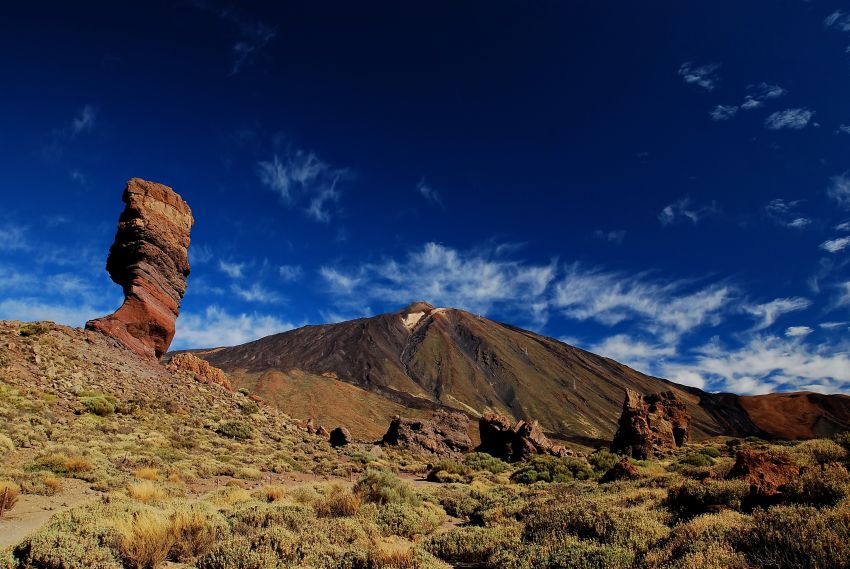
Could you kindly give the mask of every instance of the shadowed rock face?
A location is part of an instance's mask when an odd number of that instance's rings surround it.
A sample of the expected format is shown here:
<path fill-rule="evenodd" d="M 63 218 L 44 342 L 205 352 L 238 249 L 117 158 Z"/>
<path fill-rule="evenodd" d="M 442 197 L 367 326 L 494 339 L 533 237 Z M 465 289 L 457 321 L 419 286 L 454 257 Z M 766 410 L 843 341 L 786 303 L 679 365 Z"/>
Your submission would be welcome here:
<path fill-rule="evenodd" d="M 516 425 L 512 425 L 509 419 L 498 414 L 488 413 L 479 419 L 479 428 L 481 443 L 476 450 L 490 454 L 507 462 L 516 462 L 538 454 L 547 454 L 555 456 L 567 456 L 572 453 L 563 446 L 552 443 L 545 435 L 536 420 L 528 421 L 519 421 Z"/>
<path fill-rule="evenodd" d="M 618 429 L 614 437 L 611 447 L 613 451 L 631 456 L 638 459 L 643 459 L 674 449 L 687 443 L 689 438 L 690 418 L 686 405 L 671 391 L 654 394 L 642 395 L 632 390 L 627 389 Z"/>
<path fill-rule="evenodd" d="M 134 178 L 128 182 L 122 198 L 126 206 L 119 219 L 117 234 L 108 256 L 106 267 L 113 281 L 123 287 L 125 299 L 121 307 L 112 314 L 88 322 L 85 328 L 106 333 L 131 350 L 143 356 L 157 359 L 166 353 L 175 333 L 175 321 L 179 313 L 179 306 L 186 289 L 186 279 L 190 271 L 187 252 L 190 241 L 189 234 L 194 221 L 190 208 L 183 199 L 170 188 L 161 184 Z"/>
<path fill-rule="evenodd" d="M 437 411 L 430 420 L 424 420 L 394 417 L 387 432 L 382 439 L 383 444 L 397 446 L 417 451 L 426 451 L 443 455 L 451 455 L 468 451 L 472 448 L 472 443 L 468 434 L 469 420 L 467 416 L 462 413 L 456 413 L 444 411 Z"/>

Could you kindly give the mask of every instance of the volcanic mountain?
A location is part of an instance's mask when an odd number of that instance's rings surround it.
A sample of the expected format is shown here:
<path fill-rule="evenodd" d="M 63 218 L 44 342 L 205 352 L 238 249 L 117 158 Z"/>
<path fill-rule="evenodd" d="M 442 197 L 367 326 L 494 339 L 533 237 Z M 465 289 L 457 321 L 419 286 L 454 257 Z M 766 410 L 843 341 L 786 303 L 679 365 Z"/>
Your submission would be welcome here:
<path fill-rule="evenodd" d="M 626 387 L 645 393 L 671 390 L 687 404 L 696 438 L 715 435 L 808 436 L 823 435 L 850 428 L 850 397 L 804 393 L 746 397 L 729 394 L 711 394 L 638 372 L 622 364 L 541 335 L 457 309 L 437 308 L 425 302 L 416 302 L 397 312 L 333 324 L 306 326 L 238 346 L 195 351 L 196 355 L 227 372 L 236 387 L 243 387 L 278 405 L 292 416 L 314 417 L 328 426 L 347 425 L 357 436 L 379 436 L 394 414 L 423 415 L 439 408 L 458 409 L 474 417 L 493 410 L 516 419 L 536 418 L 548 433 L 567 440 L 586 443 L 609 440 L 615 431 Z"/>

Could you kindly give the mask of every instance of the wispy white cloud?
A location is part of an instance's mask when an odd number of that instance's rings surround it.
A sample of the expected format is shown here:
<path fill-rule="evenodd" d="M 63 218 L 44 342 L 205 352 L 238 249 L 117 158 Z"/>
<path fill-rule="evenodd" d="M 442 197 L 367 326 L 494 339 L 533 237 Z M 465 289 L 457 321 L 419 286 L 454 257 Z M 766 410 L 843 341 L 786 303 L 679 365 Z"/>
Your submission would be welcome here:
<path fill-rule="evenodd" d="M 785 339 L 773 336 L 756 336 L 740 347 L 735 349 L 724 346 L 716 339 L 697 349 L 692 359 L 662 365 L 664 376 L 676 381 L 681 374 L 698 374 L 711 388 L 746 394 L 758 394 L 784 390 L 809 390 L 823 392 L 846 391 L 850 386 L 850 358 L 845 351 L 837 351 L 829 345 L 812 346 L 802 343 L 801 337 Z"/>
<path fill-rule="evenodd" d="M 243 277 L 246 264 L 238 262 L 232 261 L 219 260 L 218 267 L 220 271 L 226 274 L 231 278 L 235 279 L 239 279 Z"/>
<path fill-rule="evenodd" d="M 820 248 L 830 253 L 837 253 L 842 251 L 850 245 L 850 237 L 835 238 L 837 239 L 828 240 L 820 244 Z"/>
<path fill-rule="evenodd" d="M 839 203 L 838 204 L 844 208 L 850 208 L 850 172 L 845 172 L 841 174 L 831 177 L 829 186 L 827 188 L 827 196 Z"/>
<path fill-rule="evenodd" d="M 760 330 L 767 328 L 774 324 L 778 318 L 785 314 L 802 310 L 809 308 L 812 304 L 810 300 L 802 297 L 793 297 L 789 298 L 778 298 L 766 303 L 756 304 L 746 304 L 741 307 L 744 312 L 753 316 L 758 320 L 755 329 Z"/>
<path fill-rule="evenodd" d="M 615 360 L 645 373 L 651 373 L 664 359 L 676 355 L 676 348 L 670 344 L 657 344 L 635 339 L 625 334 L 618 334 L 604 339 L 604 340 L 589 347 L 589 351 Z"/>
<path fill-rule="evenodd" d="M 717 71 L 721 67 L 719 63 L 715 63 L 700 65 L 696 65 L 692 62 L 685 62 L 679 68 L 678 73 L 685 83 L 696 85 L 709 91 L 713 91 L 719 82 Z"/>
<path fill-rule="evenodd" d="M 795 211 L 802 200 L 786 200 L 778 198 L 768 203 L 765 207 L 765 211 L 771 219 L 780 225 L 791 228 L 798 229 L 804 229 L 812 224 L 812 220 L 808 218 L 796 215 Z"/>
<path fill-rule="evenodd" d="M 421 178 L 416 187 L 417 192 L 427 201 L 443 207 L 441 196 L 431 185 L 426 182 L 425 178 Z"/>
<path fill-rule="evenodd" d="M 787 337 L 800 337 L 805 336 L 813 332 L 815 330 L 808 326 L 791 326 L 786 328 L 785 335 Z"/>
<path fill-rule="evenodd" d="M 739 107 L 735 105 L 717 105 L 709 114 L 714 122 L 726 121 L 732 118 L 737 114 Z"/>
<path fill-rule="evenodd" d="M 801 217 L 797 217 L 787 223 L 787 226 L 792 228 L 799 229 L 804 229 L 812 224 L 812 220 L 808 218 Z"/>
<path fill-rule="evenodd" d="M 206 348 L 237 345 L 263 337 L 293 329 L 295 326 L 274 316 L 255 313 L 245 313 L 233 314 L 218 306 L 212 305 L 200 312 L 184 312 L 176 321 L 176 334 L 171 348 L 176 349 Z"/>
<path fill-rule="evenodd" d="M 702 219 L 708 216 L 716 214 L 719 211 L 717 205 L 713 202 L 709 205 L 702 205 L 696 204 L 688 195 L 664 207 L 657 216 L 663 227 L 683 221 L 687 221 L 695 225 Z"/>
<path fill-rule="evenodd" d="M 745 99 L 740 108 L 744 110 L 751 110 L 763 106 L 764 101 L 781 97 L 787 93 L 787 90 L 778 85 L 774 85 L 763 82 L 756 85 L 752 85 L 747 88 L 749 92 L 745 97 Z"/>
<path fill-rule="evenodd" d="M 795 108 L 774 112 L 765 119 L 765 126 L 770 130 L 779 130 L 783 129 L 800 130 L 808 126 L 816 112 L 803 108 Z"/>
<path fill-rule="evenodd" d="M 252 302 L 270 304 L 280 303 L 282 299 L 279 294 L 264 287 L 258 283 L 254 283 L 246 287 L 235 284 L 231 285 L 231 291 L 239 298 L 247 302 Z"/>
<path fill-rule="evenodd" d="M 192 243 L 188 250 L 188 256 L 191 265 L 201 265 L 210 262 L 213 258 L 213 252 L 211 248 L 205 245 Z"/>
<path fill-rule="evenodd" d="M 850 322 L 844 321 L 829 321 L 827 322 L 823 322 L 819 324 L 819 327 L 824 329 L 831 330 L 837 329 L 845 327 L 850 326 Z"/>
<path fill-rule="evenodd" d="M 77 114 L 73 119 L 69 126 L 69 133 L 71 137 L 75 137 L 80 134 L 91 132 L 95 126 L 97 111 L 92 105 L 85 105 Z"/>
<path fill-rule="evenodd" d="M 824 19 L 824 26 L 828 28 L 833 28 L 842 32 L 850 32 L 850 15 L 846 14 L 840 10 L 836 10 Z"/>
<path fill-rule="evenodd" d="M 82 305 L 77 302 L 71 302 L 54 301 L 28 297 L 0 299 L 0 319 L 27 321 L 36 321 L 47 320 L 70 326 L 81 327 L 87 321 L 105 314 L 104 309 L 87 305 Z"/>
<path fill-rule="evenodd" d="M 284 203 L 297 206 L 300 202 L 307 202 L 304 211 L 317 221 L 328 222 L 334 214 L 330 207 L 339 201 L 341 196 L 339 186 L 342 181 L 349 176 L 349 170 L 334 168 L 319 158 L 315 153 L 298 150 L 284 154 L 282 158 L 276 153 L 270 161 L 260 161 L 257 166 L 257 172 L 261 183 L 279 195 Z"/>
<path fill-rule="evenodd" d="M 607 241 L 618 244 L 622 244 L 626 234 L 626 230 L 611 230 L 607 231 L 599 229 L 594 232 L 594 236 L 599 239 Z"/>
<path fill-rule="evenodd" d="M 26 250 L 30 247 L 27 235 L 27 227 L 13 223 L 7 223 L 0 226 L 0 250 L 5 252 Z"/>
<path fill-rule="evenodd" d="M 299 265 L 283 265 L 279 267 L 279 275 L 281 279 L 285 282 L 293 282 L 298 281 L 302 277 L 303 271 L 302 267 Z"/>
<path fill-rule="evenodd" d="M 231 75 L 236 75 L 247 66 L 253 63 L 256 57 L 277 35 L 277 29 L 258 20 L 249 17 L 235 8 L 217 6 L 213 2 L 205 0 L 190 0 L 190 5 L 201 11 L 211 13 L 223 21 L 235 27 L 240 37 L 231 45 L 232 56 Z"/>
<path fill-rule="evenodd" d="M 850 134 L 850 126 L 842 124 L 833 132 L 836 134 Z"/>
<path fill-rule="evenodd" d="M 555 284 L 552 305 L 568 317 L 579 320 L 592 320 L 608 326 L 613 326 L 626 321 L 638 321 L 640 326 L 647 332 L 657 336 L 665 342 L 676 342 L 680 336 L 702 325 L 715 325 L 720 323 L 723 313 L 727 311 L 735 294 L 734 288 L 724 284 L 714 284 L 696 288 L 690 283 L 682 281 L 660 282 L 651 280 L 645 275 L 629 275 L 622 273 L 580 268 L 577 264 L 566 268 L 566 275 Z"/>

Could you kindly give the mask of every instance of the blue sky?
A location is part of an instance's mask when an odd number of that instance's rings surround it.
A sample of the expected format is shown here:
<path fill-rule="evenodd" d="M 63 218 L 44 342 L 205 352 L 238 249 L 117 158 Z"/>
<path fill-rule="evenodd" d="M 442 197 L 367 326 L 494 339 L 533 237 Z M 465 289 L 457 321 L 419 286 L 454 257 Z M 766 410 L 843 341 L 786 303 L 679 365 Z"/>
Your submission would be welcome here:
<path fill-rule="evenodd" d="M 289 2 L 256 4 L 187 0 L 143 3 L 30 3 L 4 7 L 0 36 L 3 76 L 0 147 L 0 319 L 50 319 L 74 325 L 117 308 L 122 296 L 103 269 L 127 179 L 136 176 L 166 183 L 183 195 L 197 217 L 190 250 L 192 269 L 174 348 L 235 344 L 309 323 L 332 322 L 399 309 L 414 299 L 458 307 L 532 329 L 689 385 L 745 393 L 798 389 L 850 393 L 850 9 L 829 1 L 607 2 Z"/>

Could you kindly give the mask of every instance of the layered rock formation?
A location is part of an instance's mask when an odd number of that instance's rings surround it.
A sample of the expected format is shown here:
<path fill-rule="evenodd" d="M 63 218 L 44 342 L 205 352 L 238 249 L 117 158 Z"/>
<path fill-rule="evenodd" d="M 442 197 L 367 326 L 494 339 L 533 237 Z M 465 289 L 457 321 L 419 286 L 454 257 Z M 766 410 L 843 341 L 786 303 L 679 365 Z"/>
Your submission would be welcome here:
<path fill-rule="evenodd" d="M 166 366 L 166 368 L 173 372 L 184 372 L 192 375 L 196 381 L 207 384 L 215 384 L 220 385 L 228 390 L 232 390 L 231 384 L 228 378 L 224 372 L 190 353 L 186 352 L 173 355 Z"/>
<path fill-rule="evenodd" d="M 552 443 L 545 435 L 537 421 L 519 421 L 516 425 L 512 425 L 511 421 L 505 417 L 494 413 L 488 413 L 479 419 L 479 427 L 481 443 L 476 450 L 490 454 L 508 462 L 514 462 L 522 460 L 536 454 L 549 454 L 555 456 L 565 456 L 572 454 L 565 447 Z"/>
<path fill-rule="evenodd" d="M 107 260 L 106 268 L 114 282 L 122 286 L 125 298 L 121 307 L 112 314 L 87 322 L 86 328 L 107 334 L 137 354 L 157 359 L 166 353 L 175 333 L 175 324 L 190 269 L 187 252 L 190 241 L 189 233 L 194 222 L 190 208 L 178 194 L 165 185 L 134 178 L 128 182 L 122 198 L 126 206 L 119 219 L 117 232 Z"/>
<path fill-rule="evenodd" d="M 747 509 L 759 506 L 765 507 L 778 503 L 781 499 L 781 494 L 783 487 L 794 481 L 801 474 L 801 469 L 788 458 L 774 453 L 760 452 L 750 449 L 741 449 L 736 456 L 736 461 L 726 477 L 730 479 L 743 479 L 750 484 L 750 492 L 742 505 Z"/>
<path fill-rule="evenodd" d="M 438 411 L 428 420 L 394 417 L 387 431 L 382 440 L 382 444 L 397 446 L 417 451 L 426 451 L 438 454 L 455 454 L 469 451 L 472 447 L 472 442 L 468 434 L 469 420 L 467 416 L 462 413 L 442 411 Z"/>
<path fill-rule="evenodd" d="M 672 450 L 687 443 L 689 438 L 690 418 L 686 405 L 672 391 L 643 395 L 627 388 L 623 409 L 611 447 L 612 451 L 631 456 L 638 459 L 643 459 Z"/>

